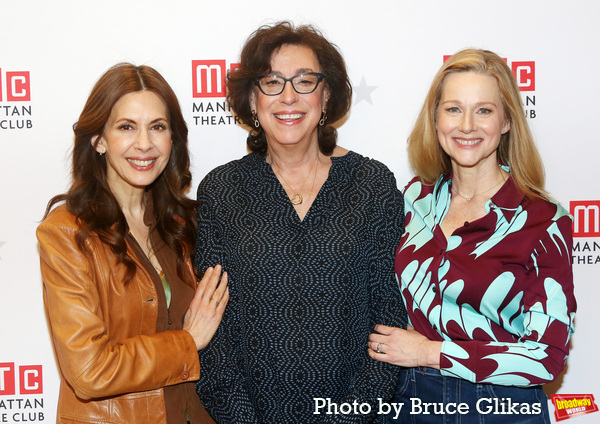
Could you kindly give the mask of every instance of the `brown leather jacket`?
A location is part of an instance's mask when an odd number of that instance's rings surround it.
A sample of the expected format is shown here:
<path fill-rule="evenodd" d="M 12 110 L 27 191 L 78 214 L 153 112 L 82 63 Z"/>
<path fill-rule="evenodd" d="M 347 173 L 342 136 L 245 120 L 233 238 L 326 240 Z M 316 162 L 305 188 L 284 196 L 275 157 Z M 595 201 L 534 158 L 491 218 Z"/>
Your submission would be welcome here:
<path fill-rule="evenodd" d="M 129 240 L 127 255 L 137 264 L 136 274 L 126 287 L 123 282 L 125 267 L 118 263 L 110 248 L 93 235 L 85 241 L 90 255 L 83 254 L 76 245 L 75 236 L 78 229 L 74 216 L 61 204 L 52 211 L 37 229 L 44 286 L 44 300 L 53 343 L 61 374 L 61 380 L 57 416 L 57 423 L 143 423 L 154 424 L 167 422 L 163 387 L 198 380 L 200 372 L 198 354 L 191 335 L 182 329 L 156 333 L 160 297 L 149 273 L 136 256 Z M 187 263 L 191 276 L 187 285 L 196 284 L 189 257 Z M 190 418 L 192 422 L 213 422 L 197 400 L 206 420 L 194 420 Z"/>

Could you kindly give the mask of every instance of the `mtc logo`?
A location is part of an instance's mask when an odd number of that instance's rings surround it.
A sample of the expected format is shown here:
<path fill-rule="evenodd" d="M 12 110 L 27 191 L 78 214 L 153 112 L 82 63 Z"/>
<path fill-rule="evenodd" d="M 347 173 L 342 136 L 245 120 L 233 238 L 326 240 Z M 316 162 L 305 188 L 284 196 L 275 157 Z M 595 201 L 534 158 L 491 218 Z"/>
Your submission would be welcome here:
<path fill-rule="evenodd" d="M 26 365 L 18 366 L 18 374 L 19 394 L 23 395 L 28 394 L 39 394 L 43 393 L 43 388 L 42 365 Z M 6 362 L 4 363 L 0 363 L 0 396 L 7 395 L 16 395 L 17 379 L 17 375 L 14 362 Z"/>
<path fill-rule="evenodd" d="M 515 77 L 518 86 L 521 91 L 535 91 L 535 61 L 525 61 L 523 62 L 512 62 L 512 71 Z"/>
<path fill-rule="evenodd" d="M 574 216 L 573 225 L 573 237 L 600 237 L 600 201 L 570 201 L 570 213 Z"/>
<path fill-rule="evenodd" d="M 0 101 L 4 101 L 4 96 L 6 96 L 6 101 L 14 102 L 15 101 L 30 101 L 31 94 L 30 91 L 30 75 L 29 71 L 11 71 L 3 73 L 0 67 Z"/>
<path fill-rule="evenodd" d="M 512 72 L 515 78 L 520 91 L 535 91 L 535 61 L 520 61 L 516 62 L 512 62 L 511 66 Z M 452 55 L 443 55 L 443 61 L 445 62 Z M 508 63 L 506 58 L 502 59 Z"/>
<path fill-rule="evenodd" d="M 192 74 L 193 98 L 203 98 L 226 97 L 226 87 L 225 82 L 227 69 L 225 60 L 192 60 Z M 239 64 L 231 64 L 230 72 L 233 72 L 239 68 Z"/>

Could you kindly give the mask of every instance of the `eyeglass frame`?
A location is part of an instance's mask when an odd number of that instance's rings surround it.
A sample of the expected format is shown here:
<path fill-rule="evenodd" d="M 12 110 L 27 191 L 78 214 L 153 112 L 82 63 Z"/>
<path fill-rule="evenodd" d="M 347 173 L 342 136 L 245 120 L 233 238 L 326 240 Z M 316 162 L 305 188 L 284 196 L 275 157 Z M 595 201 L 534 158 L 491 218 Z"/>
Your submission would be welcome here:
<path fill-rule="evenodd" d="M 287 83 L 290 82 L 295 92 L 299 94 L 309 94 L 313 93 L 317 89 L 320 82 L 325 79 L 325 75 L 321 73 L 315 72 L 301 72 L 289 78 L 286 78 L 280 75 L 273 74 L 269 74 L 258 77 L 254 79 L 255 84 L 263 94 L 269 96 L 273 96 L 280 95 L 285 89 Z M 303 75 L 317 75 L 317 81 L 314 88 L 308 92 L 301 92 L 297 90 L 293 82 L 293 79 Z M 261 79 L 269 76 L 276 77 L 284 80 L 284 83 L 280 92 L 275 94 L 269 94 L 264 91 L 260 83 Z"/>

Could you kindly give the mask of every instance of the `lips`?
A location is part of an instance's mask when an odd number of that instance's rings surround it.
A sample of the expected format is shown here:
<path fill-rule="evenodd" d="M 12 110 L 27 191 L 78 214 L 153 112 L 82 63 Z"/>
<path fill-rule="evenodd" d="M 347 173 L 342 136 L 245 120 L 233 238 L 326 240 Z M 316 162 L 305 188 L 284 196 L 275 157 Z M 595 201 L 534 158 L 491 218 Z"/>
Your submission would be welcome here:
<path fill-rule="evenodd" d="M 127 158 L 128 163 L 129 163 L 134 167 L 137 169 L 141 169 L 148 168 L 153 166 L 157 160 L 157 158 L 139 159 Z"/>
<path fill-rule="evenodd" d="M 304 117 L 307 114 L 301 113 L 282 113 L 280 114 L 274 114 L 275 117 L 279 120 L 291 121 L 299 119 Z"/>
<path fill-rule="evenodd" d="M 462 146 L 473 146 L 478 144 L 482 142 L 484 140 L 481 138 L 466 139 L 464 138 L 456 138 L 456 137 L 452 139 L 457 143 Z"/>

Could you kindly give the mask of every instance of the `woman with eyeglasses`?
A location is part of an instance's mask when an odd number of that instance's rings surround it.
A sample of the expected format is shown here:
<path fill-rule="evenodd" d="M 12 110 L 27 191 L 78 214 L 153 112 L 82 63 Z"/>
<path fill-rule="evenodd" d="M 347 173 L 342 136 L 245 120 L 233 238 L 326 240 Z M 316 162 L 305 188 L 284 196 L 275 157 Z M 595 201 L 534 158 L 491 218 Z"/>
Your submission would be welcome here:
<path fill-rule="evenodd" d="M 294 27 L 287 22 L 260 28 L 250 36 L 242 51 L 240 68 L 228 76 L 228 100 L 233 111 L 250 130 L 247 142 L 251 154 L 213 170 L 198 187 L 198 233 L 195 258 L 199 271 L 219 262 L 229 276 L 231 300 L 215 338 L 199 355 L 203 372 L 196 388 L 208 411 L 218 423 L 380 423 L 383 416 L 377 413 L 379 399 L 387 401 L 393 393 L 397 372 L 396 368 L 369 358 L 365 344 L 376 323 L 385 322 L 404 327 L 407 319 L 395 281 L 392 262 L 403 228 L 403 201 L 392 173 L 382 164 L 336 145 L 337 133 L 333 125 L 347 114 L 351 100 L 351 87 L 343 59 L 336 47 L 310 26 Z"/>

